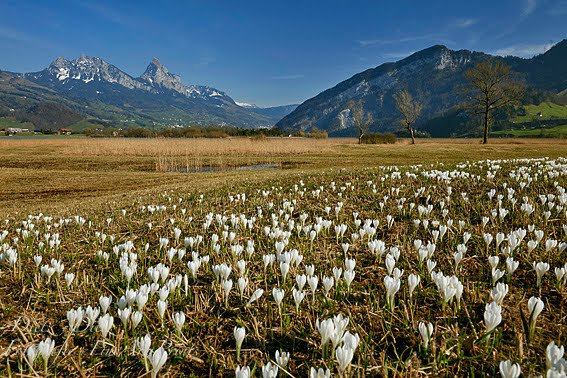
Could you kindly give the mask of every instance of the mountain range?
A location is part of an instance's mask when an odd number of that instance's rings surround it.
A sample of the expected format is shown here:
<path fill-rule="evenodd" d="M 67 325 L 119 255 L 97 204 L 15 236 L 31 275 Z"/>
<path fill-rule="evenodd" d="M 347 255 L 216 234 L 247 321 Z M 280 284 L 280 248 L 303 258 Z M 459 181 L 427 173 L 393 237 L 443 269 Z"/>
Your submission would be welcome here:
<path fill-rule="evenodd" d="M 422 103 L 423 109 L 421 116 L 417 123 L 418 129 L 422 126 L 422 131 L 429 132 L 427 121 L 454 112 L 456 107 L 464 101 L 462 88 L 466 83 L 464 72 L 478 63 L 489 58 L 502 60 L 521 76 L 530 89 L 547 93 L 567 95 L 567 40 L 563 40 L 544 53 L 529 59 L 493 56 L 485 53 L 466 50 L 453 51 L 439 44 L 415 53 L 395 63 L 386 63 L 355 75 L 331 88 L 306 101 L 277 123 L 276 127 L 292 131 L 306 131 L 315 127 L 328 132 L 330 136 L 352 135 L 356 133 L 348 103 L 352 100 L 363 102 L 365 111 L 373 114 L 375 121 L 371 127 L 371 131 L 393 131 L 399 129 L 399 115 L 392 96 L 401 89 L 408 90 L 416 100 Z M 466 134 L 468 130 L 439 130 L 436 123 L 435 136 L 448 136 L 452 134 Z"/>
<path fill-rule="evenodd" d="M 301 104 L 266 108 L 235 101 L 223 91 L 206 86 L 183 84 L 180 77 L 172 73 L 157 59 L 153 59 L 139 77 L 134 77 L 100 58 L 83 55 L 73 60 L 58 58 L 42 71 L 22 74 L 0 71 L 0 117 L 10 117 L 31 122 L 38 128 L 66 127 L 86 118 L 108 125 L 123 127 L 139 126 L 154 127 L 181 125 L 229 125 L 243 128 L 276 127 L 287 132 L 309 131 L 315 128 L 325 131 L 331 136 L 352 136 L 356 134 L 349 105 L 350 100 L 362 100 L 365 111 L 373 114 L 374 122 L 370 131 L 399 131 L 399 115 L 392 95 L 403 88 L 424 106 L 416 125 L 418 130 L 438 137 L 469 135 L 474 125 L 466 120 L 467 115 L 458 108 L 464 101 L 462 88 L 466 85 L 464 72 L 485 59 L 497 59 L 506 63 L 523 78 L 529 89 L 528 93 L 558 96 L 567 102 L 567 40 L 563 40 L 543 54 L 527 59 L 510 56 L 502 57 L 466 50 L 452 50 L 440 44 L 417 52 L 400 61 L 384 64 L 357 74 Z"/>
<path fill-rule="evenodd" d="M 154 58 L 147 67 L 144 73 L 138 77 L 133 77 L 100 58 L 83 55 L 73 61 L 58 57 L 43 71 L 20 74 L 0 71 L 0 110 L 8 108 L 19 112 L 34 109 L 40 103 L 57 103 L 87 117 L 125 126 L 184 125 L 227 125 L 245 128 L 271 127 L 280 119 L 296 107 L 292 105 L 283 107 L 264 108 L 240 106 L 223 91 L 206 86 L 196 85 L 184 85 L 180 77 L 171 73 L 159 60 Z"/>

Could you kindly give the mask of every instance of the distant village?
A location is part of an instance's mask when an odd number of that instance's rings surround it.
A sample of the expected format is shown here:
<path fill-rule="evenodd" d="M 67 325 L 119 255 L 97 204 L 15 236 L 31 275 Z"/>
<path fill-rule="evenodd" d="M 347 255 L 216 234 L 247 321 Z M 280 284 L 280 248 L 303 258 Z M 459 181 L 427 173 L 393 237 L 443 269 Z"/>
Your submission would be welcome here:
<path fill-rule="evenodd" d="M 60 135 L 71 135 L 73 132 L 73 130 L 68 128 L 60 128 L 56 130 L 48 129 L 50 130 L 32 130 L 25 128 L 7 127 L 9 128 L 0 129 L 0 132 L 4 133 L 7 136 L 11 136 L 21 134 L 33 134 L 37 135 L 41 134 Z"/>

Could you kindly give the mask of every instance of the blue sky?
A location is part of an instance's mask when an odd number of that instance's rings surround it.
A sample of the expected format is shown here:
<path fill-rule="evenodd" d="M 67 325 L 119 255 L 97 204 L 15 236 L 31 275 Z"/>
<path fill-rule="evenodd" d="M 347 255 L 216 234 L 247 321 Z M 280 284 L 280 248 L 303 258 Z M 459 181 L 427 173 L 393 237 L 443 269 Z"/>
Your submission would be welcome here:
<path fill-rule="evenodd" d="M 103 58 L 133 76 L 139 76 L 153 57 L 157 57 L 170 71 L 180 75 L 184 83 L 209 85 L 224 91 L 236 100 L 266 106 L 299 103 L 361 71 L 388 61 L 396 61 L 414 52 L 435 44 L 443 44 L 453 49 L 468 49 L 496 54 L 529 57 L 545 51 L 551 45 L 567 37 L 567 0 L 383 1 L 308 1 L 225 1 L 221 0 L 173 1 L 118 0 L 114 1 L 60 0 L 3 0 L 0 4 L 0 69 L 17 72 L 40 71 L 57 57 L 76 58 L 82 53 Z"/>

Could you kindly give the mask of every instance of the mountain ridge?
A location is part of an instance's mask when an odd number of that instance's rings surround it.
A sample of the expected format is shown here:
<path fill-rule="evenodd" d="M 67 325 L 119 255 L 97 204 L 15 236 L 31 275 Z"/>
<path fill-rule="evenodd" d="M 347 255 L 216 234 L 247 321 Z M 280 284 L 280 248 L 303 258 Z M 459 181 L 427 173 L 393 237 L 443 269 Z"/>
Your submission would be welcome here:
<path fill-rule="evenodd" d="M 392 96 L 397 90 L 404 89 L 409 90 L 412 95 L 423 103 L 423 111 L 421 121 L 436 117 L 460 104 L 463 100 L 457 91 L 465 84 L 464 71 L 479 62 L 488 58 L 501 59 L 525 76 L 528 83 L 536 88 L 560 92 L 561 88 L 567 89 L 567 64 L 560 65 L 559 62 L 567 63 L 567 40 L 563 40 L 545 53 L 529 59 L 514 57 L 497 57 L 481 52 L 465 50 L 452 50 L 442 45 L 435 45 L 417 52 L 396 62 L 388 62 L 356 74 L 300 104 L 296 109 L 277 123 L 276 127 L 289 131 L 305 131 L 313 127 L 326 131 L 331 135 L 354 135 L 348 102 L 352 100 L 361 100 L 365 102 L 364 110 L 373 114 L 376 121 L 372 127 L 372 131 L 392 131 L 399 128 L 395 125 L 399 116 Z M 553 64 L 556 68 L 549 74 L 549 67 Z"/>
<path fill-rule="evenodd" d="M 284 115 L 275 111 L 276 116 L 258 109 L 251 110 L 237 105 L 235 101 L 223 91 L 203 85 L 186 85 L 181 82 L 180 76 L 172 74 L 157 58 L 153 58 L 143 73 L 138 77 L 134 77 L 103 59 L 82 54 L 79 58 L 70 60 L 60 57 L 54 59 L 47 68 L 37 72 L 18 74 L 21 78 L 40 86 L 45 93 L 46 88 L 51 91 L 50 100 L 62 103 L 89 117 L 139 126 L 168 125 L 177 125 L 181 124 L 206 126 L 211 125 L 219 126 L 227 125 L 245 128 L 271 127 Z M 32 85 L 21 82 L 19 87 Z M 30 107 L 29 101 L 21 101 Z M 61 96 L 56 100 L 55 95 Z"/>

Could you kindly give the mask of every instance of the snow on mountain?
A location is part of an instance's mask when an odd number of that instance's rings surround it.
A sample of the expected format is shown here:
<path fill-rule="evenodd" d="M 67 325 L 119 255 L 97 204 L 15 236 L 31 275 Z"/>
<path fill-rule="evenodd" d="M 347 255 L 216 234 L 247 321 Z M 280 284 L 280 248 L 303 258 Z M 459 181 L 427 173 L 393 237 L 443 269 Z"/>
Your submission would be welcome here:
<path fill-rule="evenodd" d="M 274 108 L 262 109 L 250 104 L 239 106 L 224 92 L 218 89 L 201 85 L 185 85 L 179 76 L 172 73 L 155 57 L 139 77 L 134 77 L 100 58 L 82 55 L 77 59 L 69 60 L 62 57 L 56 59 L 43 71 L 19 74 L 23 78 L 50 89 L 64 98 L 73 102 L 79 101 L 85 106 L 79 106 L 81 111 L 97 118 L 138 119 L 142 122 L 168 122 L 162 114 L 170 113 L 189 124 L 204 125 L 231 125 L 248 128 L 255 127 L 270 127 L 288 113 L 287 108 Z M 112 114 L 107 114 L 109 105 L 116 111 Z"/>
<path fill-rule="evenodd" d="M 258 106 L 257 105 L 244 102 L 241 102 L 235 101 L 236 105 L 241 106 L 239 107 L 250 108 L 258 108 Z"/>
<path fill-rule="evenodd" d="M 151 90 L 148 86 L 138 81 L 114 66 L 97 57 L 90 57 L 82 54 L 78 59 L 72 60 L 67 60 L 61 57 L 57 58 L 47 69 L 39 72 L 26 74 L 24 76 L 28 78 L 48 80 L 49 81 L 57 80 L 64 85 L 79 80 L 87 84 L 93 81 L 104 81 L 118 84 L 130 89 L 136 89 Z"/>
<path fill-rule="evenodd" d="M 134 78 L 101 58 L 82 55 L 78 59 L 70 60 L 60 57 L 53 61 L 47 69 L 39 72 L 24 74 L 24 77 L 41 82 L 49 82 L 61 85 L 70 85 L 77 81 L 81 81 L 86 84 L 93 82 L 106 82 L 120 85 L 129 89 L 136 89 L 156 93 L 161 93 L 165 91 L 173 91 L 188 97 L 209 100 L 217 100 L 235 103 L 230 97 L 220 90 L 206 86 L 194 85 L 183 85 L 180 76 L 173 74 L 156 58 L 152 59 L 145 71 L 139 78 Z"/>

